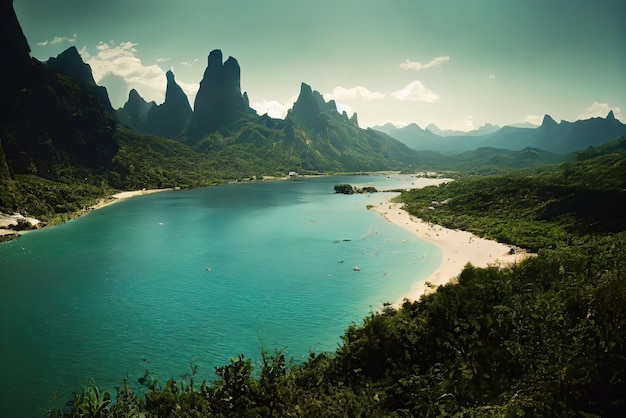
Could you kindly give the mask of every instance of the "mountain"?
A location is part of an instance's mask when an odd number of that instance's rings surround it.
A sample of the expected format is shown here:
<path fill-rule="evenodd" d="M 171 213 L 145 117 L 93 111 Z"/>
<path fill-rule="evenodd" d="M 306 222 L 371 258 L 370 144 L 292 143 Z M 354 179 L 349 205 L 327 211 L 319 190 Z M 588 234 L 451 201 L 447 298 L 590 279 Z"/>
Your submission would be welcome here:
<path fill-rule="evenodd" d="M 598 146 L 626 135 L 626 125 L 615 119 L 614 114 L 611 110 L 605 118 L 594 118 L 572 122 L 562 121 L 558 123 L 549 115 L 545 115 L 541 125 L 537 129 L 504 128 L 497 132 L 485 137 L 485 142 L 493 147 L 517 150 L 527 147 L 533 147 L 552 152 L 563 154 Z"/>
<path fill-rule="evenodd" d="M 298 98 L 284 120 L 272 118 L 266 115 L 244 114 L 216 130 L 193 142 L 186 140 L 194 149 L 220 161 L 230 161 L 231 166 L 235 166 L 243 173 L 256 174 L 292 171 L 356 171 L 399 170 L 428 163 L 430 153 L 421 154 L 383 133 L 359 127 L 355 116 L 349 118 L 345 112 L 339 113 L 334 101 L 325 102 L 320 93 L 314 90 L 306 83 L 302 83 Z"/>
<path fill-rule="evenodd" d="M 230 56 L 224 63 L 221 50 L 211 51 L 192 113 L 186 97 L 171 72 L 167 73 L 166 100 L 161 106 L 145 101 L 135 89 L 130 91 L 128 103 L 113 116 L 99 94 L 101 90 L 94 82 L 90 67 L 83 62 L 75 48 L 71 48 L 44 64 L 30 57 L 30 50 L 13 10 L 11 1 L 1 0 L 3 30 L 0 34 L 8 58 L 5 70 L 12 78 L 0 77 L 0 122 L 0 180 L 11 187 L 0 187 L 0 210 L 28 212 L 53 217 L 57 213 L 75 212 L 86 205 L 90 198 L 110 192 L 111 188 L 124 189 L 159 187 L 197 187 L 228 179 L 283 175 L 289 171 L 308 172 L 353 172 L 357 171 L 454 169 L 463 166 L 477 172 L 471 165 L 472 154 L 456 159 L 431 151 L 416 151 L 383 132 L 359 127 L 357 114 L 350 117 L 344 112 L 339 112 L 334 101 L 325 101 L 322 95 L 305 83 L 301 84 L 298 98 L 284 120 L 258 115 L 250 108 L 247 94 L 240 92 L 240 64 Z M 501 153 L 492 160 L 490 171 L 501 171 L 524 160 L 535 165 L 544 158 L 524 159 Z M 435 140 L 440 138 L 414 125 L 407 128 Z M 488 159 L 495 151 L 489 149 L 476 158 Z"/>
<path fill-rule="evenodd" d="M 465 131 L 447 130 L 442 130 L 434 124 L 429 124 L 425 129 L 439 136 L 476 136 L 488 134 L 496 131 L 500 128 L 498 126 L 487 123 L 479 128 L 478 129 L 466 132 Z"/>
<path fill-rule="evenodd" d="M 174 139 L 186 129 L 192 117 L 193 113 L 186 95 L 181 88 L 176 82 L 173 72 L 168 70 L 166 74 L 167 82 L 164 104 L 158 105 L 154 102 L 147 103 L 139 94 L 136 90 L 132 89 L 129 93 L 129 98 L 123 108 L 118 109 L 116 113 L 120 122 L 140 132 L 164 137 Z"/>
<path fill-rule="evenodd" d="M 93 93 L 98 99 L 104 108 L 111 114 L 115 113 L 109 99 L 107 91 L 105 87 L 97 85 L 93 77 L 91 68 L 88 64 L 84 63 L 77 50 L 76 47 L 72 46 L 60 54 L 55 58 L 50 58 L 45 64 L 50 68 L 65 76 L 69 77 L 84 88 Z"/>
<path fill-rule="evenodd" d="M 152 129 L 149 124 L 148 119 L 148 115 L 152 109 L 156 108 L 157 106 L 155 102 L 146 102 L 135 89 L 131 89 L 129 93 L 128 99 L 123 108 L 117 110 L 116 114 L 120 122 L 134 130 L 143 133 L 150 133 Z"/>
<path fill-rule="evenodd" d="M 2 76 L 0 102 L 0 141 L 11 176 L 18 174 L 33 174 L 50 179 L 61 178 L 82 168 L 93 170 L 103 169 L 110 165 L 119 148 L 113 136 L 115 131 L 115 120 L 100 101 L 95 90 L 30 57 L 29 48 L 12 7 L 12 0 L 3 0 L 0 4 L 2 29 L 0 39 L 5 46 L 4 53 L 8 57 L 3 67 L 6 73 Z"/>
<path fill-rule="evenodd" d="M 533 128 L 506 126 L 487 134 L 457 135 L 446 136 L 436 135 L 428 130 L 416 129 L 411 125 L 404 128 L 391 128 L 387 125 L 379 128 L 385 130 L 392 136 L 415 150 L 431 150 L 451 154 L 479 149 L 485 147 L 505 149 L 519 151 L 529 147 L 559 154 L 565 154 L 584 149 L 591 146 L 597 146 L 616 139 L 626 134 L 626 125 L 617 120 L 611 110 L 606 118 L 594 118 L 572 122 L 562 121 L 558 123 L 547 114 L 539 127 Z M 494 125 L 486 125 L 486 130 L 490 130 Z"/>
<path fill-rule="evenodd" d="M 153 134 L 170 138 L 174 138 L 182 132 L 188 125 L 191 120 L 193 113 L 187 97 L 180 86 L 176 83 L 174 75 L 171 70 L 166 72 L 167 82 L 165 100 L 162 105 L 151 108 L 148 113 L 147 118 Z"/>
<path fill-rule="evenodd" d="M 187 140 L 194 141 L 219 128 L 243 115 L 253 113 L 247 104 L 241 92 L 240 81 L 240 67 L 236 59 L 231 56 L 224 63 L 221 49 L 212 50 L 208 57 L 208 64 L 195 99 L 193 115 L 184 136 Z"/>
<path fill-rule="evenodd" d="M 371 128 L 387 134 L 403 143 L 409 147 L 418 150 L 437 150 L 441 138 L 442 137 L 428 130 L 423 129 L 414 123 L 405 126 L 401 128 L 397 128 L 392 123 L 388 123 L 382 126 L 376 126 Z"/>

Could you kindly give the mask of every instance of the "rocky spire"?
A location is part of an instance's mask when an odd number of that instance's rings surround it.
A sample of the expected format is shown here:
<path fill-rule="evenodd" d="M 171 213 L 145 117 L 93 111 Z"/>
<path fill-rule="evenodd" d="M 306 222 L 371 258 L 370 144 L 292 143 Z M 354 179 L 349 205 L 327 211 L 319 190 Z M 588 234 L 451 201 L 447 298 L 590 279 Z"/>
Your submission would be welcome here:
<path fill-rule="evenodd" d="M 55 57 L 49 58 L 46 64 L 51 68 L 58 72 L 70 77 L 75 81 L 84 84 L 96 85 L 96 83 L 93 77 L 91 67 L 83 61 L 75 46 L 72 46 Z"/>
<path fill-rule="evenodd" d="M 555 126 L 559 125 L 557 123 L 550 115 L 546 114 L 543 119 L 541 126 L 542 127 L 548 127 Z"/>
<path fill-rule="evenodd" d="M 221 50 L 213 50 L 208 57 L 208 64 L 195 99 L 193 115 L 186 133 L 187 138 L 193 140 L 198 139 L 215 130 L 232 120 L 238 113 L 247 113 L 247 108 L 241 93 L 240 82 L 240 68 L 236 58 L 230 57 L 223 63 L 223 58 Z"/>
<path fill-rule="evenodd" d="M 144 100 L 135 89 L 131 89 L 129 93 L 128 99 L 124 106 L 116 112 L 120 122 L 125 124 L 135 130 L 147 133 L 149 132 L 148 119 L 148 113 L 157 105 L 153 102 L 148 103 Z"/>
<path fill-rule="evenodd" d="M 313 94 L 312 88 L 307 83 L 301 83 L 301 89 L 298 97 L 292 108 L 292 112 L 294 116 L 302 119 L 308 122 L 314 121 L 320 113 L 320 107 L 318 102 Z"/>
<path fill-rule="evenodd" d="M 166 74 L 167 82 L 165 100 L 163 104 L 159 106 L 153 106 L 149 111 L 147 118 L 147 125 L 148 129 L 151 133 L 173 139 L 187 127 L 191 119 L 193 113 L 186 95 L 180 86 L 176 83 L 174 74 L 168 70 Z"/>

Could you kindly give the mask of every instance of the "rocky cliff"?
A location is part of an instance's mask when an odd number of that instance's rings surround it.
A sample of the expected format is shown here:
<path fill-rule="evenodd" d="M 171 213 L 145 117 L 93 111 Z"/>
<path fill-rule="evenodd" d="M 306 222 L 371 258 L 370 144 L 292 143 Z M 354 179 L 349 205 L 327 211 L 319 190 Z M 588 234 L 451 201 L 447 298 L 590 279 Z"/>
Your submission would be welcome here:
<path fill-rule="evenodd" d="M 166 72 L 167 82 L 166 92 L 164 104 L 158 106 L 154 106 L 149 109 L 147 116 L 148 130 L 153 134 L 170 138 L 176 138 L 188 125 L 191 120 L 193 113 L 187 97 L 180 86 L 176 83 L 174 74 L 170 71 Z"/>
<path fill-rule="evenodd" d="M 76 48 L 72 46 L 60 54 L 56 58 L 52 57 L 45 63 L 48 67 L 58 72 L 71 78 L 76 82 L 95 95 L 106 110 L 111 114 L 115 113 L 112 107 L 106 88 L 102 86 L 97 85 L 93 77 L 91 67 L 83 61 Z"/>
<path fill-rule="evenodd" d="M 230 57 L 223 63 L 222 50 L 213 50 L 208 57 L 208 64 L 195 99 L 193 116 L 185 134 L 186 139 L 193 141 L 198 139 L 228 123 L 236 119 L 241 115 L 250 113 L 250 109 L 247 105 L 241 92 L 240 81 L 240 66 L 235 58 Z"/>
<path fill-rule="evenodd" d="M 29 48 L 13 9 L 13 2 L 9 0 L 0 0 L 0 34 L 5 56 L 9 57 L 4 63 L 0 99 L 0 142 L 5 154 L 5 161 L 12 174 L 26 173 L 54 179 L 62 177 L 74 171 L 68 167 L 77 166 L 97 168 L 109 165 L 118 148 L 114 138 L 115 122 L 92 92 L 71 78 L 62 75 L 29 56 Z"/>
<path fill-rule="evenodd" d="M 146 102 L 135 89 L 130 90 L 128 99 L 123 108 L 117 110 L 116 114 L 120 122 L 139 132 L 175 139 L 187 128 L 193 113 L 186 95 L 182 89 L 176 82 L 172 71 L 166 71 L 167 84 L 164 104 L 158 105 L 154 102 Z"/>

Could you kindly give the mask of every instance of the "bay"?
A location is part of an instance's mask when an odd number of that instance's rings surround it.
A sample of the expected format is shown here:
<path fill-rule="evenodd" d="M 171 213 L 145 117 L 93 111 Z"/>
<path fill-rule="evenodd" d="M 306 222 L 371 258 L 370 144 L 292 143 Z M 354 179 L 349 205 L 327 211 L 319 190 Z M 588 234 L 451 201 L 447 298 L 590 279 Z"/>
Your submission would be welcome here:
<path fill-rule="evenodd" d="M 63 225 L 29 233 L 0 247 L 0 416 L 38 416 L 53 403 L 55 391 L 63 402 L 75 391 L 92 382 L 113 393 L 125 377 L 133 385 L 147 371 L 161 382 L 189 374 L 191 362 L 199 367 L 200 378 L 212 379 L 215 366 L 227 364 L 230 358 L 243 354 L 258 364 L 262 350 L 271 353 L 280 349 L 297 363 L 307 359 L 309 352 L 332 352 L 337 348 L 346 327 L 382 307 L 384 302 L 395 302 L 419 278 L 426 278 L 441 263 L 441 253 L 434 245 L 418 240 L 409 232 L 390 223 L 366 207 L 388 197 L 385 193 L 344 196 L 333 193 L 334 184 L 347 183 L 390 189 L 421 181 L 408 176 L 371 175 L 367 176 L 306 178 L 301 181 L 258 182 L 146 195 L 109 206 Z"/>

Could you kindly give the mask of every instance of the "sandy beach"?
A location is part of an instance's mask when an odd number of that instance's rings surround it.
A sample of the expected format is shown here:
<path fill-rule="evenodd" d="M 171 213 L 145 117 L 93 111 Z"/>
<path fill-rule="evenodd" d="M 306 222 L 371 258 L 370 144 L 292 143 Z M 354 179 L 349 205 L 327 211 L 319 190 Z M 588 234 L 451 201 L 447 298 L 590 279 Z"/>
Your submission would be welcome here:
<path fill-rule="evenodd" d="M 151 194 L 160 192 L 171 191 L 175 189 L 171 188 L 165 188 L 163 189 L 145 189 L 134 191 L 128 191 L 122 192 L 103 198 L 97 203 L 87 208 L 87 212 L 88 211 L 99 209 L 121 201 L 130 198 L 138 196 Z"/>
<path fill-rule="evenodd" d="M 506 266 L 520 261 L 530 255 L 519 251 L 514 254 L 510 254 L 511 246 L 478 237 L 465 231 L 447 229 L 437 225 L 432 225 L 411 215 L 406 211 L 402 209 L 402 204 L 389 202 L 391 198 L 397 196 L 395 193 L 392 197 L 372 207 L 389 221 L 410 231 L 419 238 L 430 242 L 438 246 L 442 252 L 443 256 L 441 266 L 425 280 L 421 280 L 413 284 L 408 292 L 401 297 L 393 306 L 399 307 L 405 299 L 412 301 L 418 300 L 421 295 L 432 291 L 438 286 L 446 283 L 460 274 L 466 264 L 470 263 L 476 267 L 486 267 L 491 265 Z"/>

